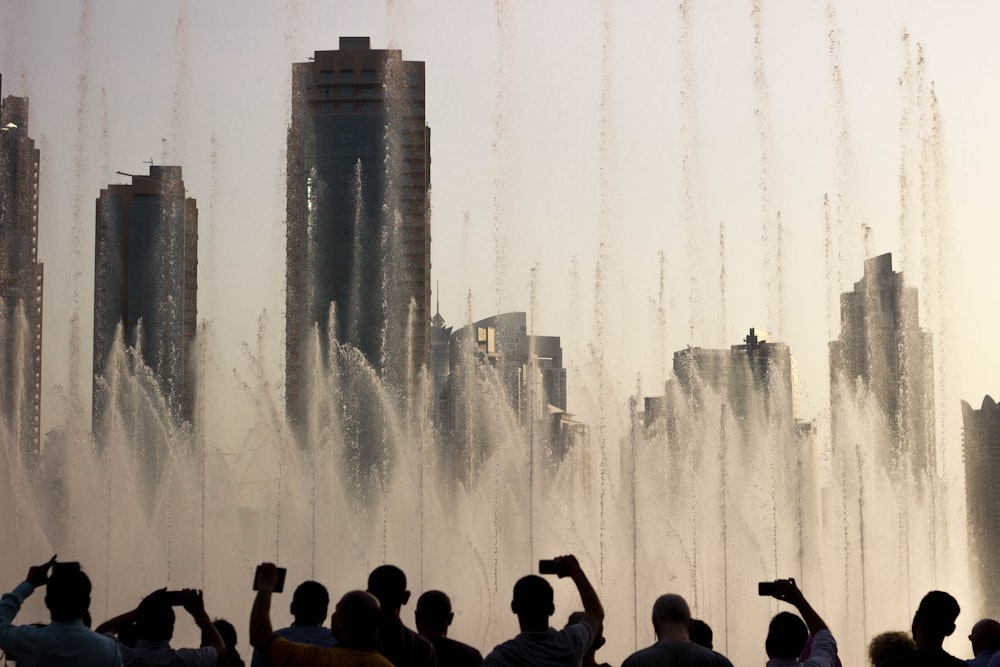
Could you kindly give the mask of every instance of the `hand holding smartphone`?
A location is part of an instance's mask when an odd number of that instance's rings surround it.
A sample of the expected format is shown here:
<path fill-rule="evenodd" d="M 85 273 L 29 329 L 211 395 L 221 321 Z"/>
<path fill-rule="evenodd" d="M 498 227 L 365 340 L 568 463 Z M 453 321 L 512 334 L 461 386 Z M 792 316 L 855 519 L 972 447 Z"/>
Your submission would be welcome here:
<path fill-rule="evenodd" d="M 276 567 L 276 579 L 271 592 L 277 593 L 281 593 L 283 590 L 285 580 L 287 572 L 287 568 Z M 259 584 L 262 572 L 265 565 L 263 564 L 257 566 L 254 577 L 253 584 L 253 590 L 259 590 Z"/>

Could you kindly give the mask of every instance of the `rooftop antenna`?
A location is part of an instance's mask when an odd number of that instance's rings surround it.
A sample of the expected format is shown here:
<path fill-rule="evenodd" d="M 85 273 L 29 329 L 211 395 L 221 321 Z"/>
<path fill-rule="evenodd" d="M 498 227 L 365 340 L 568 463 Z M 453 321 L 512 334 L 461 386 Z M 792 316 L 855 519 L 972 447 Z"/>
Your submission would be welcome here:
<path fill-rule="evenodd" d="M 151 166 L 155 165 L 154 164 L 153 158 L 151 157 L 147 160 L 142 162 L 142 164 L 147 164 Z"/>

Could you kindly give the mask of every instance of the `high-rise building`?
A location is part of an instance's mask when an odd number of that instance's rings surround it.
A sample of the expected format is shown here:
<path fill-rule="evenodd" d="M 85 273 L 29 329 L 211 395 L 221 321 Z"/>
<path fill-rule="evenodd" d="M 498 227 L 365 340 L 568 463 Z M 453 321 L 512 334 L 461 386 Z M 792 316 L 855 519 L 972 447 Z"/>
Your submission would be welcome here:
<path fill-rule="evenodd" d="M 917 289 L 905 285 L 902 273 L 892 271 L 892 257 L 889 253 L 865 260 L 863 278 L 855 283 L 853 291 L 841 294 L 841 330 L 839 339 L 830 343 L 831 398 L 833 411 L 833 435 L 836 443 L 838 427 L 846 417 L 846 402 L 854 395 L 860 383 L 882 415 L 886 433 L 886 449 L 878 453 L 887 469 L 903 474 L 906 461 L 918 480 L 933 468 L 935 427 L 932 337 L 930 333 L 920 330 Z"/>
<path fill-rule="evenodd" d="M 98 428 L 109 398 L 101 388 L 118 326 L 122 327 L 123 344 L 140 351 L 144 364 L 153 371 L 175 420 L 191 420 L 194 406 L 194 379 L 192 370 L 191 347 L 196 333 L 198 216 L 196 200 L 186 197 L 181 166 L 150 166 L 149 175 L 130 175 L 132 184 L 113 184 L 102 190 L 96 204 L 93 368 L 94 372 L 94 424 Z"/>
<path fill-rule="evenodd" d="M 341 37 L 338 51 L 316 51 L 311 61 L 293 64 L 291 125 L 288 132 L 286 274 L 286 410 L 293 425 L 303 423 L 309 393 L 307 368 L 311 337 L 316 330 L 321 341 L 317 354 L 324 354 L 331 338 L 358 348 L 377 371 L 390 382 L 401 382 L 429 359 L 430 248 L 430 132 L 425 121 L 425 89 L 424 62 L 404 61 L 400 50 L 372 50 L 368 37 Z"/>
<path fill-rule="evenodd" d="M 795 412 L 795 388 L 790 351 L 786 344 L 767 341 L 758 337 L 754 328 L 750 328 L 743 344 L 731 345 L 729 349 L 711 349 L 692 347 L 676 352 L 673 358 L 674 375 L 682 388 L 700 401 L 706 389 L 718 393 L 736 417 L 744 418 L 758 403 L 764 414 L 776 417 L 788 425 L 794 424 Z M 656 415 L 649 415 L 647 421 Z"/>
<path fill-rule="evenodd" d="M 13 438 L 21 444 L 29 458 L 37 455 L 40 445 L 43 267 L 38 261 L 39 151 L 28 134 L 28 98 L 9 96 L 0 102 L 0 300 L 2 304 L 0 323 L 8 329 L 0 331 L 0 417 Z"/>
<path fill-rule="evenodd" d="M 973 409 L 967 402 L 962 401 L 963 424 L 963 451 L 965 467 L 966 498 L 972 589 L 978 592 L 981 609 L 985 610 L 1000 597 L 1000 581 L 996 576 L 996 559 L 1000 549 L 1000 497 L 997 493 L 997 481 L 1000 477 L 1000 407 L 988 394 L 983 400 L 980 410 Z"/>

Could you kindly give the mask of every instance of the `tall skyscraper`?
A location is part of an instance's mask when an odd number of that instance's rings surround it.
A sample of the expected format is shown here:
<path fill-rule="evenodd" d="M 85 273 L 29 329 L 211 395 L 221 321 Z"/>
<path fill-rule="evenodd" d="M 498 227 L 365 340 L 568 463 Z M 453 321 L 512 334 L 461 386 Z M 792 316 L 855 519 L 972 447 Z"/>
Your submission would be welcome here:
<path fill-rule="evenodd" d="M 889 253 L 865 260 L 863 278 L 854 284 L 854 291 L 841 294 L 841 330 L 839 339 L 830 343 L 831 396 L 833 412 L 833 434 L 836 442 L 838 426 L 846 416 L 844 403 L 849 397 L 837 390 L 839 386 L 853 395 L 860 382 L 882 414 L 886 432 L 887 449 L 878 453 L 887 469 L 901 474 L 905 472 L 905 461 L 918 480 L 931 470 L 934 459 L 935 417 L 934 412 L 933 350 L 931 334 L 920 329 L 917 289 L 905 285 L 902 273 L 892 271 L 892 257 Z"/>
<path fill-rule="evenodd" d="M 9 96 L 0 102 L 0 300 L 2 304 L 0 322 L 7 330 L 0 332 L 0 416 L 29 457 L 36 455 L 40 444 L 40 417 L 41 395 L 43 267 L 38 261 L 39 151 L 28 134 L 28 98 Z"/>
<path fill-rule="evenodd" d="M 988 394 L 983 400 L 980 410 L 973 409 L 967 402 L 962 401 L 963 424 L 963 451 L 965 467 L 966 497 L 972 589 L 978 592 L 981 609 L 986 610 L 1000 598 L 1000 581 L 996 576 L 996 559 L 1000 549 L 1000 497 L 997 493 L 997 481 L 1000 477 L 1000 407 Z"/>
<path fill-rule="evenodd" d="M 153 370 L 175 420 L 191 420 L 194 406 L 194 380 L 190 355 L 196 330 L 198 213 L 195 199 L 186 197 L 181 166 L 150 166 L 149 175 L 130 175 L 132 184 L 115 184 L 103 189 L 97 201 L 94 304 L 94 424 L 98 428 L 109 398 L 101 388 L 117 328 L 122 325 L 124 345 L 140 350 L 144 364 Z"/>
<path fill-rule="evenodd" d="M 430 250 L 430 132 L 425 122 L 425 89 L 424 62 L 404 61 L 400 50 L 372 50 L 368 37 L 341 37 L 338 51 L 317 51 L 311 61 L 293 64 L 292 115 L 288 136 L 286 274 L 286 409 L 291 423 L 301 425 L 307 407 L 309 339 L 315 327 L 321 341 L 318 354 L 324 354 L 329 336 L 358 348 L 377 371 L 390 381 L 400 383 L 429 358 Z"/>

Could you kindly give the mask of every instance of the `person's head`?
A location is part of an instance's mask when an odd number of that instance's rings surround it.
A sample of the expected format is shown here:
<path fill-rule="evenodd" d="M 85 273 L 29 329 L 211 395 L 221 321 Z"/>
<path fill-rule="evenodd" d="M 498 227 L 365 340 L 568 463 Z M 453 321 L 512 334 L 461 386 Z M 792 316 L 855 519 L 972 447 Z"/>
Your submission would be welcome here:
<path fill-rule="evenodd" d="M 691 641 L 704 647 L 709 649 L 713 649 L 713 632 L 710 626 L 705 622 L 699 619 L 692 619 L 690 628 L 689 637 Z"/>
<path fill-rule="evenodd" d="M 136 610 L 135 619 L 135 635 L 138 640 L 159 641 L 168 641 L 172 638 L 175 621 L 175 615 L 173 610 L 165 596 L 155 593 L 143 599 Z"/>
<path fill-rule="evenodd" d="M 895 658 L 904 657 L 915 650 L 915 643 L 908 633 L 900 631 L 887 631 L 875 636 L 871 641 L 868 648 L 868 655 L 872 667 L 880 667 L 887 661 Z"/>
<path fill-rule="evenodd" d="M 381 613 L 378 599 L 369 592 L 356 590 L 346 593 L 337 603 L 331 619 L 331 632 L 343 647 L 364 650 L 374 650 L 376 646 Z"/>
<path fill-rule="evenodd" d="M 765 644 L 765 648 L 769 658 L 797 659 L 802 652 L 808 638 L 808 630 L 801 618 L 791 612 L 781 612 L 773 617 L 769 625 L 768 633 Z"/>
<path fill-rule="evenodd" d="M 418 633 L 428 637 L 447 636 L 447 630 L 454 618 L 450 599 L 444 592 L 437 590 L 425 591 L 418 599 L 415 612 L 415 619 Z"/>
<path fill-rule="evenodd" d="M 666 594 L 660 596 L 654 603 L 652 611 L 652 622 L 654 630 L 658 638 L 683 636 L 688 637 L 691 623 L 691 612 L 688 604 L 682 596 L 674 594 Z"/>
<path fill-rule="evenodd" d="M 406 588 L 406 577 L 404 572 L 398 567 L 391 565 L 382 565 L 374 569 L 368 577 L 367 591 L 377 598 L 384 613 L 394 613 L 398 615 L 400 607 L 406 604 L 410 597 L 410 592 Z"/>
<path fill-rule="evenodd" d="M 955 630 L 955 622 L 960 612 L 960 608 L 956 599 L 948 593 L 941 591 L 931 591 L 923 597 L 913 619 L 912 628 L 913 636 L 919 648 L 940 647 L 945 637 L 950 636 Z"/>
<path fill-rule="evenodd" d="M 511 611 L 518 616 L 522 630 L 544 630 L 548 628 L 548 619 L 554 613 L 553 590 L 549 582 L 537 575 L 527 575 L 516 582 L 513 591 L 513 598 L 511 604 Z"/>
<path fill-rule="evenodd" d="M 55 569 L 48 580 L 46 588 L 45 603 L 50 612 L 51 621 L 70 621 L 82 619 L 89 609 L 91 590 L 91 583 L 88 576 L 80 569 Z"/>
<path fill-rule="evenodd" d="M 329 603 L 329 596 L 326 588 L 320 583 L 313 581 L 305 581 L 295 589 L 290 606 L 290 612 L 294 618 L 294 624 L 300 626 L 321 626 L 327 616 Z"/>
<path fill-rule="evenodd" d="M 221 637 L 228 653 L 234 649 L 238 641 L 237 633 L 235 628 L 231 623 L 224 619 L 217 619 L 212 622 Z"/>
<path fill-rule="evenodd" d="M 969 636 L 974 655 L 989 650 L 993 651 L 1000 650 L 1000 622 L 993 619 L 980 619 L 973 627 Z"/>

